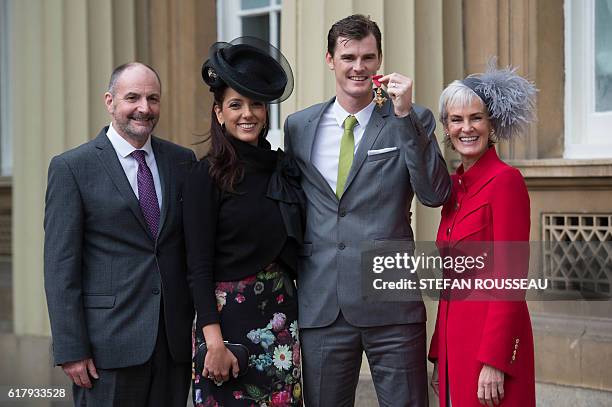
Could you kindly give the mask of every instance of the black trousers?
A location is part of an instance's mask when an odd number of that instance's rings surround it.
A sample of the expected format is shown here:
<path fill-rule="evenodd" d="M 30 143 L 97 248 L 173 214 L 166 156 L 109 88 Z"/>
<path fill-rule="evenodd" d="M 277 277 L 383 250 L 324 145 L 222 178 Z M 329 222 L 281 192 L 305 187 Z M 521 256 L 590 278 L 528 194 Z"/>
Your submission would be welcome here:
<path fill-rule="evenodd" d="M 74 406 L 79 407 L 186 407 L 191 379 L 191 363 L 175 363 L 168 348 L 163 311 L 159 323 L 158 334 L 154 351 L 149 361 L 141 365 L 115 369 L 97 369 L 99 379 L 90 378 L 93 385 L 91 390 L 73 385 Z"/>

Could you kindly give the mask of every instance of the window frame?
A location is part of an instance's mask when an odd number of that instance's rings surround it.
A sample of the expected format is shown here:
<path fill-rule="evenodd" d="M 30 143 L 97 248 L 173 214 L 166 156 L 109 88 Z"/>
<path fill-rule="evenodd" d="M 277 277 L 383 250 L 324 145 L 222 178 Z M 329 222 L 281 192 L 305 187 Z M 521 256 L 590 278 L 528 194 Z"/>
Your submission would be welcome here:
<path fill-rule="evenodd" d="M 612 128 L 612 111 L 602 112 L 595 112 L 595 20 L 595 0 L 564 0 L 565 22 L 565 70 L 566 74 L 565 87 L 565 141 L 564 158 L 577 159 L 612 158 L 612 142 L 606 135 L 610 133 L 604 129 Z"/>

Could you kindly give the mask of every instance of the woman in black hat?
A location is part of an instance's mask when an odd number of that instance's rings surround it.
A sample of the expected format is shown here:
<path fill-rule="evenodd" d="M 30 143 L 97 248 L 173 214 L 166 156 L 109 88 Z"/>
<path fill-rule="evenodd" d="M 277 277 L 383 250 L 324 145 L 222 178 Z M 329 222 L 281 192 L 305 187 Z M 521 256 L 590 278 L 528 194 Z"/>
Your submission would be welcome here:
<path fill-rule="evenodd" d="M 295 406 L 302 405 L 296 292 L 293 281 L 295 275 L 297 246 L 302 236 L 301 205 L 303 201 L 298 172 L 282 151 L 272 151 L 266 137 L 269 126 L 268 104 L 284 101 L 293 89 L 293 78 L 289 65 L 280 52 L 269 44 L 254 38 L 242 37 L 227 43 L 216 43 L 210 49 L 209 58 L 202 67 L 202 76 L 214 96 L 210 133 L 211 149 L 207 156 L 196 164 L 186 182 L 183 194 L 184 224 L 188 266 L 188 277 L 197 313 L 194 346 L 196 352 L 193 388 L 195 406 Z"/>

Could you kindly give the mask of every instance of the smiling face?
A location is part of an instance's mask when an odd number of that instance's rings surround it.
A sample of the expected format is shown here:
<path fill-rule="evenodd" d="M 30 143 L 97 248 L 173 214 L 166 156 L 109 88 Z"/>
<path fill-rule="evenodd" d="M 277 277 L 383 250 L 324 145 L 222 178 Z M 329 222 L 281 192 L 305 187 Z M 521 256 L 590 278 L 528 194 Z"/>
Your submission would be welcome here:
<path fill-rule="evenodd" d="M 136 148 L 142 147 L 154 129 L 159 119 L 160 111 L 161 87 L 156 75 L 148 68 L 142 65 L 135 65 L 122 72 L 111 92 L 105 93 L 105 103 L 108 111 L 111 115 L 113 128 L 125 139 Z"/>
<path fill-rule="evenodd" d="M 381 66 L 382 58 L 378 51 L 376 40 L 374 35 L 370 34 L 361 40 L 338 37 L 333 55 L 327 52 L 326 57 L 326 61 L 330 69 L 334 71 L 336 83 L 336 96 L 345 109 L 352 106 L 365 107 L 373 98 L 371 76 L 375 74 Z"/>
<path fill-rule="evenodd" d="M 223 94 L 223 100 L 221 105 L 215 104 L 215 113 L 220 124 L 225 125 L 226 132 L 232 136 L 242 141 L 255 145 L 257 145 L 259 136 L 263 130 L 266 124 L 267 114 L 267 108 L 265 102 L 255 101 L 240 94 L 233 89 L 228 87 Z"/>
<path fill-rule="evenodd" d="M 445 127 L 445 131 L 449 137 L 454 148 L 460 154 L 465 172 L 487 151 L 489 143 L 489 137 L 492 131 L 492 125 L 487 113 L 484 105 L 479 98 L 474 97 L 469 105 L 462 106 L 458 105 L 454 106 L 448 106 L 447 111 L 448 115 Z"/>

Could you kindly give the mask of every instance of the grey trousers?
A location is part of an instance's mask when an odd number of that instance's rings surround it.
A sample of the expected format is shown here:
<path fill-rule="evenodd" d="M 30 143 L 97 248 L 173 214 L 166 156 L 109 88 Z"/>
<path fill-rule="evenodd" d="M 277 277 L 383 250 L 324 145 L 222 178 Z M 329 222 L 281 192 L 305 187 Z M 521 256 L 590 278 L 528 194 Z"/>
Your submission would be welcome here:
<path fill-rule="evenodd" d="M 302 354 L 305 405 L 309 407 L 343 407 L 354 406 L 356 389 L 361 365 L 362 355 L 364 351 L 368 360 L 380 407 L 428 407 L 428 389 L 426 363 L 426 340 L 425 323 L 371 327 L 355 327 L 348 323 L 341 314 L 332 325 L 321 328 L 306 328 L 300 330 Z"/>
<path fill-rule="evenodd" d="M 191 379 L 191 363 L 175 363 L 167 346 L 167 339 L 162 316 L 160 322 L 155 348 L 149 361 L 141 365 L 115 369 L 97 369 L 99 379 L 90 378 L 93 385 L 91 389 L 87 389 L 73 385 L 74 406 L 79 407 L 186 407 Z"/>

